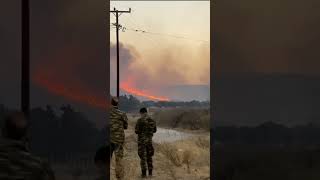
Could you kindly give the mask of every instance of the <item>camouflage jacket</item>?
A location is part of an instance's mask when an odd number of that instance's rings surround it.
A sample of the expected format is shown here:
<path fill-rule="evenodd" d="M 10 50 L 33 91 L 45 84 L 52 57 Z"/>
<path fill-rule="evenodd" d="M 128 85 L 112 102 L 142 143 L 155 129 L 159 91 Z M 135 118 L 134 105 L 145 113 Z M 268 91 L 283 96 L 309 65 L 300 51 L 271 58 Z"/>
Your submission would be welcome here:
<path fill-rule="evenodd" d="M 25 145 L 22 141 L 18 141 L 2 138 L 0 140 L 0 179 L 7 180 L 55 180 L 54 175 L 52 170 L 50 166 L 45 162 L 29 153 Z"/>
<path fill-rule="evenodd" d="M 152 142 L 152 139 L 153 135 L 157 130 L 156 123 L 150 116 L 146 115 L 144 115 L 144 116 L 138 119 L 135 128 L 135 132 L 138 136 L 138 142 L 142 143 L 146 143 L 147 141 Z"/>
<path fill-rule="evenodd" d="M 125 113 L 121 111 L 116 107 L 111 107 L 110 116 L 110 142 L 112 143 L 119 144 L 123 144 L 125 139 L 124 129 L 127 129 L 128 125 L 128 119 Z"/>

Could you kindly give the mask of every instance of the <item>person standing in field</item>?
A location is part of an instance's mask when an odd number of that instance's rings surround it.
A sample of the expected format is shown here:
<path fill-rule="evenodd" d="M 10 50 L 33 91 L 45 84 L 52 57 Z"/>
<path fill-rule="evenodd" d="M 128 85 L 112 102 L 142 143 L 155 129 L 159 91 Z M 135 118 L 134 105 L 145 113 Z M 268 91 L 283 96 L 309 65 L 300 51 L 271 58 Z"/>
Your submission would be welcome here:
<path fill-rule="evenodd" d="M 152 176 L 153 166 L 152 158 L 154 154 L 154 150 L 153 146 L 152 141 L 153 134 L 157 132 L 156 122 L 148 115 L 147 110 L 146 108 L 141 108 L 140 110 L 140 114 L 141 116 L 137 121 L 135 128 L 135 132 L 138 136 L 138 154 L 140 158 L 140 163 L 142 175 L 141 175 L 143 179 L 144 177 L 145 179 L 147 170 L 148 170 L 149 176 Z"/>
<path fill-rule="evenodd" d="M 115 170 L 117 179 L 123 179 L 124 175 L 123 167 L 122 162 L 124 151 L 123 147 L 125 140 L 125 135 L 124 130 L 128 128 L 128 120 L 127 115 L 123 112 L 119 110 L 118 105 L 118 99 L 114 96 L 111 101 L 110 120 L 110 149 L 111 159 L 114 152 L 115 156 L 116 166 Z"/>

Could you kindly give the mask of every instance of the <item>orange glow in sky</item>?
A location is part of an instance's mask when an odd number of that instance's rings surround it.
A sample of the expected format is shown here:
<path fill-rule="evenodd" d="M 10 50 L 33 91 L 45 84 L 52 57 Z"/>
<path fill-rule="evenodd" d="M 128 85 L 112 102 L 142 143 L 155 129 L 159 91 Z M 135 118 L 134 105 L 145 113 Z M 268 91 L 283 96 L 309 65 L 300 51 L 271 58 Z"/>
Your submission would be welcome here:
<path fill-rule="evenodd" d="M 98 97 L 94 95 L 90 95 L 90 93 L 82 91 L 77 88 L 69 88 L 64 84 L 56 82 L 54 82 L 50 80 L 43 74 L 38 74 L 31 77 L 34 83 L 44 88 L 49 92 L 56 95 L 69 99 L 75 102 L 84 103 L 90 106 L 91 106 L 105 110 L 107 108 L 107 104 L 106 99 L 102 97 Z"/>

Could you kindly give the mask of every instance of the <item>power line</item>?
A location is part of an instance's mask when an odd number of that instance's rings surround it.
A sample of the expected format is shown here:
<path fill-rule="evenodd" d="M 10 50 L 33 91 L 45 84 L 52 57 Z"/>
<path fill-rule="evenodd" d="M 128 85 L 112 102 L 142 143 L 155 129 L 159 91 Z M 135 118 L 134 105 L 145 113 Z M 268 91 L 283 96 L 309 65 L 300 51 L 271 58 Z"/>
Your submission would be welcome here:
<path fill-rule="evenodd" d="M 184 39 L 188 40 L 199 41 L 209 43 L 209 41 L 197 39 L 194 39 L 182 36 L 179 35 L 179 36 L 171 34 L 161 33 L 155 32 L 145 31 L 147 30 L 136 29 L 128 28 L 124 27 L 124 30 L 128 30 L 136 32 L 144 33 L 149 34 L 161 36 L 166 36 L 180 39 Z"/>
<path fill-rule="evenodd" d="M 147 29 L 145 28 L 141 28 L 141 26 L 135 24 L 138 24 L 134 22 L 137 22 L 135 18 L 131 15 L 132 16 L 127 16 L 129 17 L 129 21 L 131 21 L 134 25 L 140 29 Z"/>
<path fill-rule="evenodd" d="M 172 34 L 160 33 L 152 32 L 144 30 L 131 28 L 128 28 L 120 25 L 121 28 L 124 33 L 127 30 L 133 32 L 137 32 L 143 36 L 141 37 L 143 37 L 148 40 L 151 41 L 156 44 L 160 44 L 157 42 L 155 42 L 156 40 L 152 38 L 151 38 L 148 36 L 146 36 L 147 34 L 152 35 L 161 36 L 170 37 L 178 39 L 182 39 L 186 40 L 202 42 L 210 44 L 209 43 L 211 42 L 204 40 L 194 39 L 183 36 L 174 35 Z"/>
<path fill-rule="evenodd" d="M 139 25 L 133 17 L 129 15 L 128 17 L 127 15 L 125 19 L 129 21 L 129 22 L 134 26 L 138 28 L 129 28 L 125 26 L 121 26 L 120 24 L 120 27 L 124 33 L 127 30 L 134 32 L 138 32 L 139 33 L 146 39 L 150 41 L 152 41 L 152 43 L 157 44 L 154 46 L 158 46 L 156 45 L 160 43 L 158 42 L 156 42 L 156 40 L 147 35 L 161 36 L 165 37 L 169 37 L 179 39 L 181 39 L 193 41 L 197 41 L 207 43 L 209 44 L 210 42 L 206 40 L 196 39 L 190 38 L 183 35 L 170 34 L 166 33 L 152 32 L 145 29 L 147 28 L 141 28 L 143 27 Z M 113 23 L 112 25 L 114 25 Z"/>
<path fill-rule="evenodd" d="M 158 42 L 157 42 L 153 39 L 148 36 L 144 35 L 146 34 L 140 34 L 142 35 L 141 37 L 149 41 L 150 42 L 151 42 L 155 49 L 156 48 L 157 48 L 159 44 Z M 137 25 L 139 24 L 133 21 L 136 21 L 132 18 L 131 17 L 133 16 L 128 15 L 130 16 L 125 16 L 125 19 L 129 21 L 127 22 L 131 24 L 134 26 L 138 26 L 139 28 L 142 26 Z M 121 30 L 125 31 L 125 27 L 120 26 L 124 29 Z"/>
<path fill-rule="evenodd" d="M 128 30 L 132 30 L 136 32 L 140 32 L 149 34 L 158 35 L 164 36 L 168 36 L 176 38 L 185 39 L 189 40 L 200 41 L 204 42 L 209 43 L 209 41 L 196 39 L 193 39 L 180 35 L 177 36 L 177 35 L 162 33 L 151 32 L 147 30 L 140 30 L 143 29 L 147 29 L 145 28 L 140 28 L 142 27 L 136 24 L 138 23 L 132 22 L 136 20 L 132 17 L 134 16 L 127 16 L 131 19 L 128 20 L 134 24 L 134 26 L 138 27 L 138 29 L 130 29 Z"/>
<path fill-rule="evenodd" d="M 156 48 L 157 46 L 157 45 L 161 44 L 152 38 L 144 34 L 141 34 L 142 36 L 143 37 L 151 42 L 152 42 L 152 43 Z M 136 23 L 136 20 L 132 17 L 134 16 L 126 16 L 129 17 L 129 20 L 134 26 L 139 28 L 140 29 L 144 29 L 146 28 L 141 28 L 141 26 Z"/>
<path fill-rule="evenodd" d="M 134 17 L 133 17 L 131 13 L 129 16 L 126 16 L 126 19 L 130 21 L 134 26 L 138 28 L 139 29 L 135 29 L 123 27 L 123 31 L 128 30 L 130 30 L 136 32 L 142 32 L 140 33 L 144 35 L 144 37 L 154 42 L 155 40 L 149 36 L 146 36 L 147 34 L 152 35 L 163 36 L 170 37 L 178 39 L 183 39 L 187 40 L 196 41 L 207 43 L 209 44 L 210 42 L 206 40 L 194 39 L 187 37 L 183 35 L 169 34 L 166 33 L 152 32 L 148 30 L 150 28 L 144 28 L 139 25 Z"/>

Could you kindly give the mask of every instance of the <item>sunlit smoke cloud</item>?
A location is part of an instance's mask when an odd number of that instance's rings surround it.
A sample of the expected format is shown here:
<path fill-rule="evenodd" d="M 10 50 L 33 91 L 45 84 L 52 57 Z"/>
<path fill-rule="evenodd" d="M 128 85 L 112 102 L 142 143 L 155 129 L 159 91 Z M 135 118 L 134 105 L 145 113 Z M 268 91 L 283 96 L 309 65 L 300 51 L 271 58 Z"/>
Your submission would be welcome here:
<path fill-rule="evenodd" d="M 191 50 L 185 47 L 175 47 L 173 46 L 156 49 L 150 52 L 139 52 L 136 47 L 129 45 L 120 43 L 120 82 L 126 86 L 122 85 L 122 87 L 128 87 L 129 84 L 131 89 L 139 90 L 140 92 L 149 92 L 148 94 L 152 96 L 158 96 L 160 100 L 161 98 L 169 99 L 172 94 L 171 92 L 166 89 L 170 86 L 203 84 L 208 86 L 209 80 L 210 69 L 209 65 L 210 61 L 210 53 L 208 47 L 197 47 Z M 116 48 L 115 44 L 111 43 L 110 48 L 110 61 L 111 92 L 115 93 L 116 85 Z"/>

